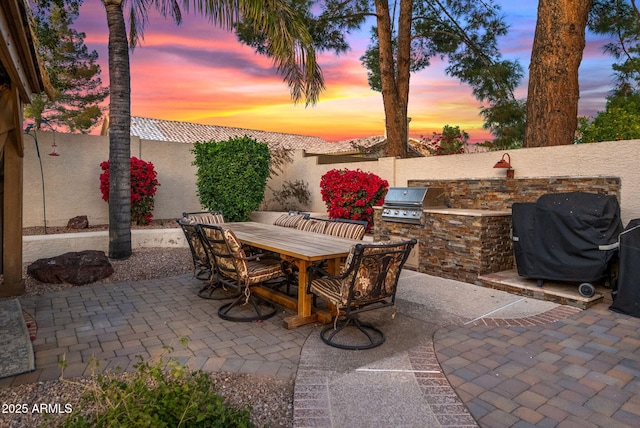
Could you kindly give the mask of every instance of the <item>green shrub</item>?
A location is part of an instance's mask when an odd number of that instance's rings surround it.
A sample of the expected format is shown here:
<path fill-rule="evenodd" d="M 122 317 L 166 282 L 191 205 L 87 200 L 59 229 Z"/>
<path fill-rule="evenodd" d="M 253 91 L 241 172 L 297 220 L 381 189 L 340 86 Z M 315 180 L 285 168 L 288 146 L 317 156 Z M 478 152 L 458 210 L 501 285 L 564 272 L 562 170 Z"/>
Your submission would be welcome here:
<path fill-rule="evenodd" d="M 222 211 L 227 221 L 245 221 L 249 219 L 250 213 L 258 208 L 263 199 L 269 172 L 270 153 L 267 145 L 247 136 L 232 138 L 226 141 L 218 142 L 212 141 L 195 143 L 193 150 L 195 157 L 193 164 L 198 167 L 197 176 L 197 189 L 201 205 L 208 210 Z"/>
<path fill-rule="evenodd" d="M 84 416 L 82 407 L 73 411 L 66 419 L 63 426 L 68 428 L 103 427 L 107 428 L 118 427 L 214 427 L 225 428 L 254 426 L 250 419 L 250 408 L 236 409 L 225 405 L 221 396 L 216 393 L 214 383 L 210 376 L 201 371 L 189 372 L 187 368 L 172 360 L 165 363 L 162 357 L 158 363 L 151 365 L 143 361 L 142 357 L 138 357 L 139 361 L 135 366 L 137 371 L 130 377 L 111 374 L 102 374 L 97 377 L 97 387 L 91 388 L 86 397 L 91 411 Z"/>

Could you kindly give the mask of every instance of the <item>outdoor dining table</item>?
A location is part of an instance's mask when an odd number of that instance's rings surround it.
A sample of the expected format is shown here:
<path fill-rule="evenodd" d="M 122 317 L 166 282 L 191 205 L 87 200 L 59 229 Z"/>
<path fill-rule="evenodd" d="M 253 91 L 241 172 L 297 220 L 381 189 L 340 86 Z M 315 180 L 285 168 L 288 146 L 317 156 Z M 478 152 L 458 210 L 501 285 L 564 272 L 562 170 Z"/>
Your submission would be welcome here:
<path fill-rule="evenodd" d="M 328 272 L 332 274 L 338 274 L 341 259 L 347 256 L 352 246 L 360 241 L 294 229 L 275 225 L 252 222 L 232 222 L 223 224 L 224 228 L 232 230 L 239 240 L 244 244 L 280 254 L 282 259 L 293 262 L 298 267 L 298 288 L 297 299 L 275 290 L 264 287 L 258 287 L 252 288 L 256 294 L 296 311 L 296 315 L 285 318 L 285 325 L 289 329 L 317 321 L 327 323 L 331 321 L 332 315 L 328 312 L 312 307 L 312 295 L 306 291 L 308 281 L 307 268 L 314 262 L 326 260 Z"/>

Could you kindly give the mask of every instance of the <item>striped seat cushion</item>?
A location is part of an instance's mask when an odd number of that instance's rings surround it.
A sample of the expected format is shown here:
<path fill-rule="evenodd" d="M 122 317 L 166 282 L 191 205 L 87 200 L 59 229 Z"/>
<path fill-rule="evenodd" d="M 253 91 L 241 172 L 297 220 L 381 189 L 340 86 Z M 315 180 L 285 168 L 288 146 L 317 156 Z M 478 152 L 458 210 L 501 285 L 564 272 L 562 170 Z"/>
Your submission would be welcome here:
<path fill-rule="evenodd" d="M 314 294 L 326 299 L 339 307 L 346 305 L 346 300 L 343 301 L 343 291 L 342 289 L 343 283 L 340 279 L 322 278 L 312 280 L 310 291 Z"/>
<path fill-rule="evenodd" d="M 326 225 L 330 222 L 324 220 L 314 219 L 303 219 L 297 224 L 297 229 L 310 232 L 325 234 Z"/>
<path fill-rule="evenodd" d="M 298 214 L 283 214 L 275 220 L 273 224 L 278 226 L 294 228 L 300 223 L 300 221 L 304 219 L 304 215 Z"/>
<path fill-rule="evenodd" d="M 335 236 L 357 240 L 361 240 L 364 236 L 365 232 L 365 228 L 363 225 L 355 223 L 339 222 L 330 222 L 326 225 L 325 234 Z"/>
<path fill-rule="evenodd" d="M 267 280 L 279 277 L 284 275 L 282 270 L 280 261 L 272 259 L 252 260 L 247 260 L 241 244 L 232 230 L 225 229 L 224 232 L 224 237 L 227 243 L 229 249 L 235 261 L 235 265 L 231 259 L 225 258 L 220 258 L 219 263 L 226 264 L 225 269 L 221 269 L 223 276 L 232 277 L 231 272 L 235 272 L 236 276 L 232 279 L 239 279 L 247 285 L 257 284 Z"/>
<path fill-rule="evenodd" d="M 248 285 L 258 284 L 265 281 L 283 276 L 284 274 L 281 268 L 281 264 L 279 260 L 269 259 L 264 259 L 259 261 L 248 261 L 247 265 L 248 267 Z"/>
<path fill-rule="evenodd" d="M 224 223 L 224 219 L 223 214 L 219 213 L 191 213 L 193 214 L 188 214 L 181 219 L 186 223 L 193 224 L 217 224 Z"/>

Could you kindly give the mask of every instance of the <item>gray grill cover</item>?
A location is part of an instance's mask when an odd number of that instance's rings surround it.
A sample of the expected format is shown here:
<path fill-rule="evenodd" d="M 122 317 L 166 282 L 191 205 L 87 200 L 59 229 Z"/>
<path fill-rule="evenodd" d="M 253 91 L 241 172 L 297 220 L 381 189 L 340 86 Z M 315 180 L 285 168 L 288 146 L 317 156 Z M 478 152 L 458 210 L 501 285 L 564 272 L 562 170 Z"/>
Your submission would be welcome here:
<path fill-rule="evenodd" d="M 619 205 L 615 196 L 580 192 L 542 195 L 536 203 L 513 203 L 513 224 L 514 246 L 517 268 L 520 276 L 546 280 L 585 282 L 594 282 L 604 279 L 608 272 L 609 264 L 616 252 L 618 236 L 622 231 Z M 613 248 L 602 249 L 608 246 Z"/>
<path fill-rule="evenodd" d="M 613 294 L 614 299 L 610 309 L 616 312 L 625 314 L 640 318 L 640 219 L 635 219 L 628 224 L 624 232 L 620 234 L 619 243 L 619 269 L 618 274 L 617 289 Z"/>

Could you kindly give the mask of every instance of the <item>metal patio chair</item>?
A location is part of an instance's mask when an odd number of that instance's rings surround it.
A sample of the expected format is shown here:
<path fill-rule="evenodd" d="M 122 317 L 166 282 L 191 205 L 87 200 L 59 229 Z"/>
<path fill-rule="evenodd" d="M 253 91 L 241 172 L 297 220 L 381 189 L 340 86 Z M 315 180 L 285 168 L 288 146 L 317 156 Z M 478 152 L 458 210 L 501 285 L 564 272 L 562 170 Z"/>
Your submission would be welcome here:
<path fill-rule="evenodd" d="M 399 276 L 409 254 L 416 243 L 415 239 L 406 242 L 358 244 L 352 248 L 340 275 L 332 276 L 319 266 L 310 266 L 309 271 L 308 291 L 332 304 L 336 310 L 336 317 L 333 325 L 326 326 L 321 332 L 323 342 L 334 347 L 353 350 L 370 349 L 381 345 L 385 340 L 385 335 L 381 330 L 369 323 L 359 320 L 358 316 L 361 312 L 373 310 L 390 306 L 394 307 L 392 317 L 395 317 L 395 298 Z"/>
<path fill-rule="evenodd" d="M 226 230 L 218 225 L 198 224 L 205 245 L 208 249 L 209 257 L 213 259 L 216 267 L 213 273 L 215 280 L 223 286 L 235 288 L 239 293 L 238 297 L 233 301 L 220 307 L 217 313 L 221 318 L 227 320 L 244 322 L 268 319 L 276 314 L 277 309 L 272 303 L 251 292 L 252 287 L 267 281 L 284 276 L 279 259 L 260 254 L 252 256 L 247 256 L 240 242 L 231 230 Z"/>
<path fill-rule="evenodd" d="M 186 222 L 182 219 L 176 219 L 184 234 L 190 249 L 194 266 L 194 276 L 199 279 L 204 280 L 210 279 L 211 275 L 211 270 L 209 258 L 206 250 L 202 242 L 196 223 L 190 223 Z"/>

